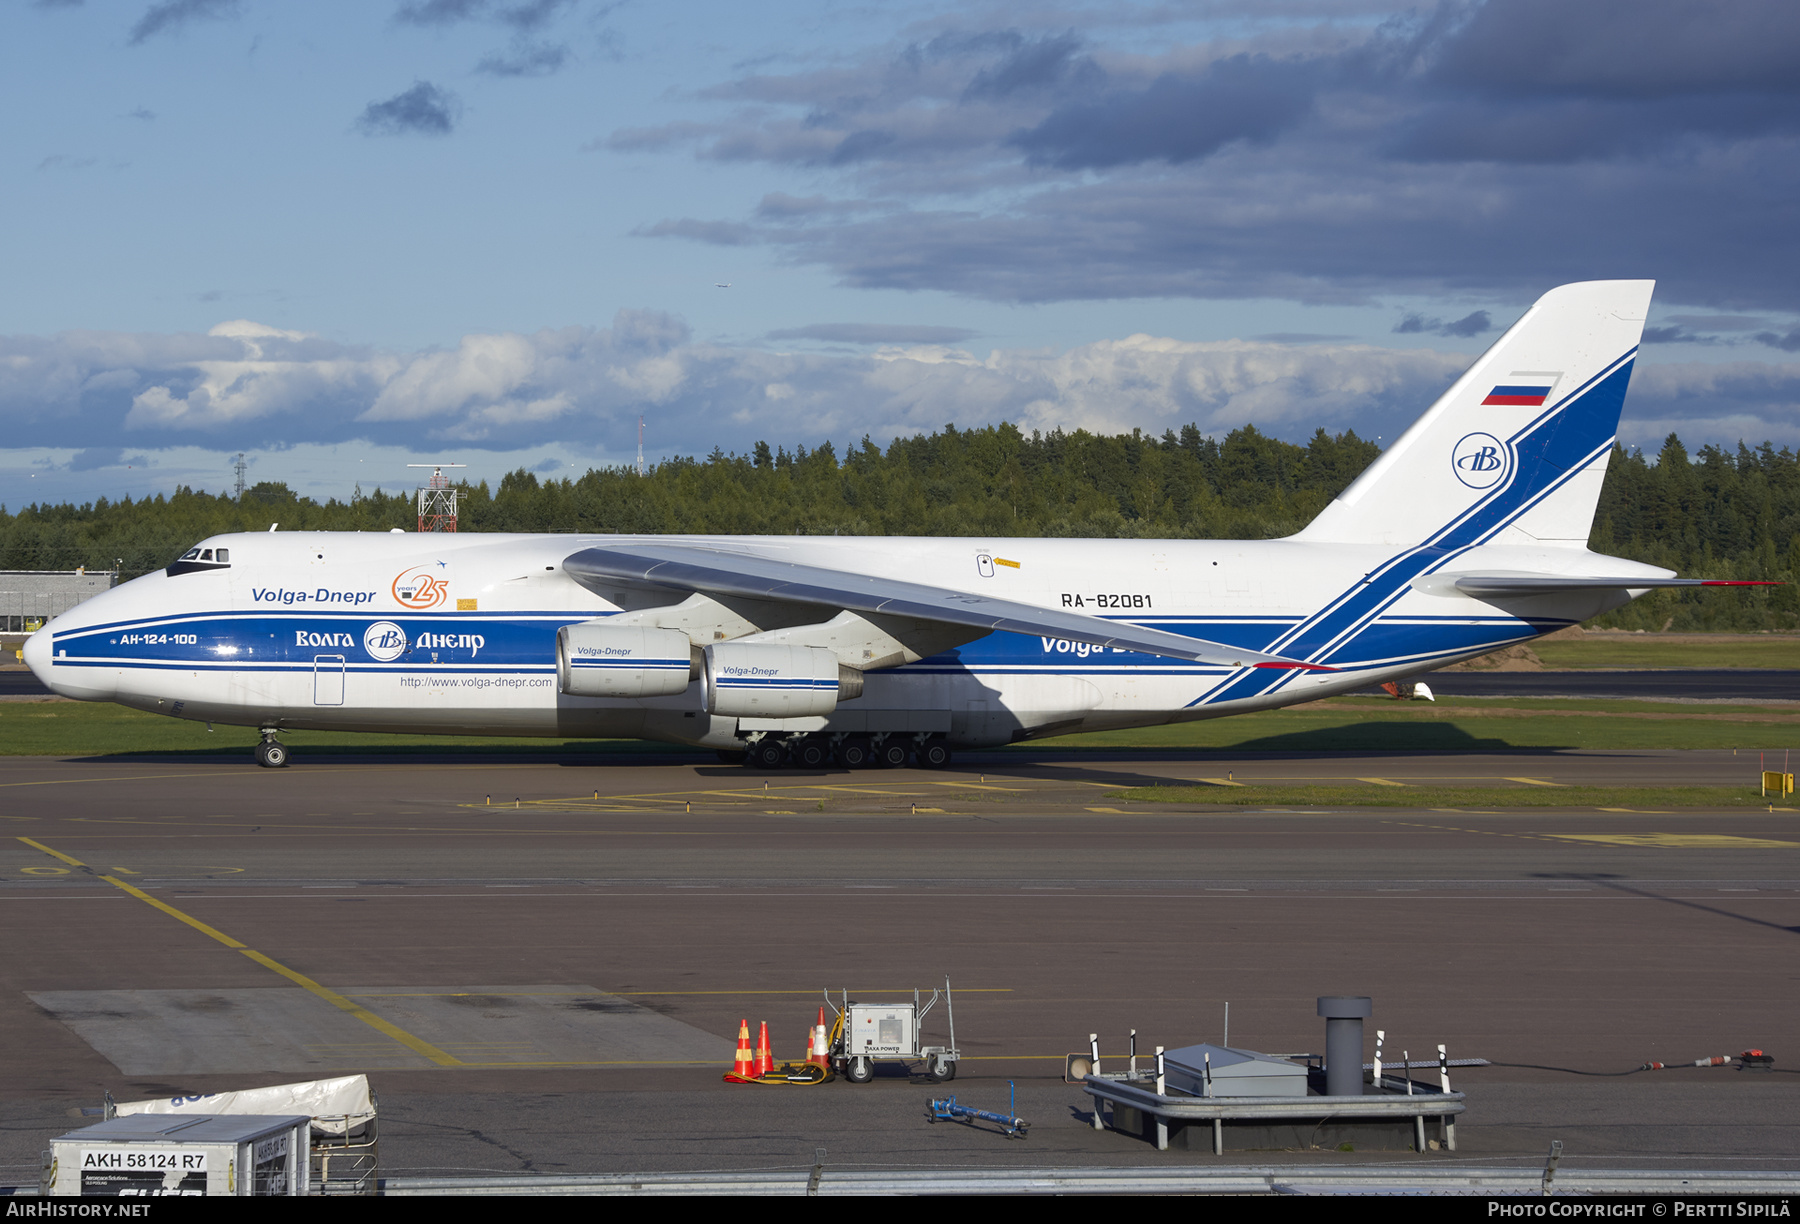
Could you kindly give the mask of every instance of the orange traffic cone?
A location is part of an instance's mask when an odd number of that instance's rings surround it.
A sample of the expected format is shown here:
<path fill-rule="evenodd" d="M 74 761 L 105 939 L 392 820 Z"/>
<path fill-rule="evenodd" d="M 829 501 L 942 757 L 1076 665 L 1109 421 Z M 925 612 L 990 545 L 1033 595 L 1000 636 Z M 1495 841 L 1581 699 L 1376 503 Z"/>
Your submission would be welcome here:
<path fill-rule="evenodd" d="M 768 1031 L 767 1021 L 760 1023 L 760 1028 L 757 1047 L 755 1051 L 753 1076 L 759 1077 L 773 1072 L 774 1066 Z"/>
<path fill-rule="evenodd" d="M 806 1062 L 829 1069 L 829 1057 L 827 1031 L 824 1015 L 824 1007 L 819 1007 L 817 1022 L 810 1031 L 810 1045 Z"/>
<path fill-rule="evenodd" d="M 750 1044 L 747 1018 L 741 1020 L 733 1069 L 723 1077 L 727 1082 L 744 1082 L 755 1078 L 758 1073 Z"/>

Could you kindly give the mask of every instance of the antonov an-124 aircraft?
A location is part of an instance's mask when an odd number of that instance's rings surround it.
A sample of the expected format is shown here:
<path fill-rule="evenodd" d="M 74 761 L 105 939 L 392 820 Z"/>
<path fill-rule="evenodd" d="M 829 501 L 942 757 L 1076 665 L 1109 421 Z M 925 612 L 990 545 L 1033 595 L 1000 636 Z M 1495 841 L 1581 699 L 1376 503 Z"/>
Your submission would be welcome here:
<path fill-rule="evenodd" d="M 1533 638 L 1620 606 L 1651 588 L 1715 584 L 1589 551 L 1586 545 L 1654 283 L 1602 280 L 1549 291 L 1301 533 L 1272 541 L 966 538 L 257 533 L 206 538 L 168 567 L 91 598 L 39 630 L 24 646 L 28 665 L 54 692 L 188 719 L 260 727 L 259 764 L 285 765 L 284 728 L 565 737 L 638 737 L 711 748 L 758 766 L 944 765 L 953 749 L 1082 731 L 1145 726 L 1273 708 L 1398 679 Z"/>

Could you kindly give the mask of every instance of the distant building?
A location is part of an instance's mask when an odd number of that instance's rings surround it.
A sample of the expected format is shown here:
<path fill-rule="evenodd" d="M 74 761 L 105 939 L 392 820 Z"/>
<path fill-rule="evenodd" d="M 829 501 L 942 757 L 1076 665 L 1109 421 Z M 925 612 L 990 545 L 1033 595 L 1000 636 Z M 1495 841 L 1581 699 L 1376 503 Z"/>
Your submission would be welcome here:
<path fill-rule="evenodd" d="M 44 622 L 64 612 L 94 595 L 111 588 L 117 581 L 117 571 L 92 571 L 78 569 L 71 571 L 0 571 L 0 633 L 24 633 L 28 624 Z"/>

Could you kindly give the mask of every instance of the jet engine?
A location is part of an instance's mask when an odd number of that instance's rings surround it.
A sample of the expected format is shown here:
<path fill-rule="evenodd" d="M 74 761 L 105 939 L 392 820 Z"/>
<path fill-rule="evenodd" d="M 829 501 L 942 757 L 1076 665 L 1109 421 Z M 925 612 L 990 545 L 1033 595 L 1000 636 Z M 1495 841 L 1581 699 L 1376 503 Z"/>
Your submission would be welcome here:
<path fill-rule="evenodd" d="M 562 693 L 590 697 L 638 698 L 681 694 L 699 673 L 699 654 L 684 631 L 634 626 L 611 626 L 602 621 L 567 625 L 557 631 L 557 655 L 559 687 Z"/>
<path fill-rule="evenodd" d="M 829 714 L 839 702 L 858 698 L 863 690 L 863 672 L 841 665 L 832 649 L 756 643 L 737 644 L 728 642 L 711 645 L 704 650 L 704 709 L 715 716 L 783 718 Z"/>

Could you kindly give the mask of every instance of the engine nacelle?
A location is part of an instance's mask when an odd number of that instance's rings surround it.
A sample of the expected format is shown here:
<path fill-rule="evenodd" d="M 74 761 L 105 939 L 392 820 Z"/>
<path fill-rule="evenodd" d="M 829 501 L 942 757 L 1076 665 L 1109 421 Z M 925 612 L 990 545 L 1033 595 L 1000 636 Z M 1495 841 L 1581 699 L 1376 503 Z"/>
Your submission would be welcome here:
<path fill-rule="evenodd" d="M 840 664 L 834 651 L 822 648 L 752 643 L 741 644 L 725 642 L 705 648 L 704 707 L 709 714 L 725 717 L 757 717 L 780 718 L 829 714 L 839 702 L 862 695 L 863 673 Z"/>
<path fill-rule="evenodd" d="M 684 631 L 634 626 L 611 626 L 602 621 L 563 626 L 557 633 L 558 686 L 563 694 L 593 697 L 636 698 L 680 695 L 698 673 L 697 653 Z"/>

